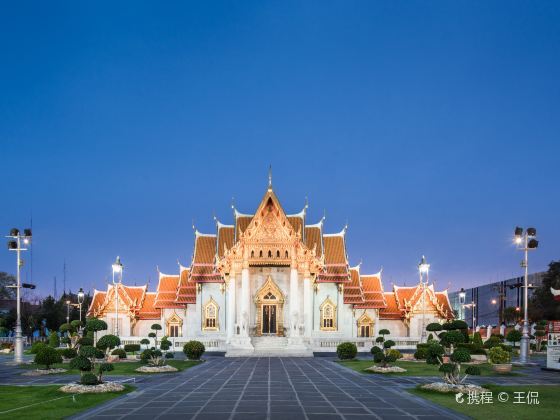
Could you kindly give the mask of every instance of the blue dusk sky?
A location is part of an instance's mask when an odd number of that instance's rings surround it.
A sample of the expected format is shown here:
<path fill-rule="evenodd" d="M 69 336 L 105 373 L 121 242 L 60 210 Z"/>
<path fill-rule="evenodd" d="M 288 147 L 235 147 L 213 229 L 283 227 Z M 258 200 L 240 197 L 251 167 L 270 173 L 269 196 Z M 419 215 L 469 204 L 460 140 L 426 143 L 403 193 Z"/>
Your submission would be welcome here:
<path fill-rule="evenodd" d="M 241 212 L 254 212 L 266 190 L 268 166 L 272 163 L 274 188 L 287 213 L 299 212 L 309 198 L 308 223 L 316 223 L 326 211 L 325 232 L 339 232 L 348 220 L 347 248 L 351 265 L 362 262 L 362 274 L 384 269 L 384 285 L 417 283 L 417 262 L 424 253 L 432 265 L 431 277 L 438 287 L 454 290 L 520 274 L 521 253 L 512 246 L 511 237 L 515 225 L 537 227 L 541 247 L 530 256 L 530 271 L 545 270 L 549 261 L 560 258 L 559 190 L 560 74 L 560 3 L 519 1 L 255 2 L 67 2 L 4 3 L 0 17 L 0 153 L 2 163 L 0 228 L 7 233 L 12 226 L 28 227 L 32 215 L 34 232 L 33 279 L 40 294 L 52 293 L 54 275 L 62 291 L 63 263 L 67 264 L 67 288 L 104 288 L 115 256 L 120 255 L 125 265 L 125 283 L 157 285 L 157 265 L 163 273 L 177 273 L 177 260 L 189 266 L 193 248 L 192 220 L 201 232 L 214 232 L 213 212 L 223 223 L 232 223 L 231 197 Z M 5 248 L 0 254 L 0 271 L 15 272 L 15 256 Z M 27 252 L 23 278 L 31 281 L 30 256 Z"/>

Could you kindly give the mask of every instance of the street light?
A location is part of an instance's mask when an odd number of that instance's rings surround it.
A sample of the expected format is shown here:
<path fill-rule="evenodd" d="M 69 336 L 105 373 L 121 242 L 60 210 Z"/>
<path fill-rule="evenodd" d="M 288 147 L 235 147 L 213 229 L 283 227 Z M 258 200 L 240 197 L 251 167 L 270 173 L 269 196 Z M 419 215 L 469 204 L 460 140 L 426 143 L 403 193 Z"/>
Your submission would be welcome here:
<path fill-rule="evenodd" d="M 423 310 L 422 315 L 422 319 L 421 342 L 426 342 L 426 335 L 425 314 L 426 310 L 425 301 L 425 296 L 426 288 L 428 281 L 428 275 L 430 266 L 427 262 L 425 256 L 422 256 L 421 261 L 418 266 L 420 281 L 422 288 L 422 304 Z"/>
<path fill-rule="evenodd" d="M 21 296 L 20 289 L 23 287 L 33 289 L 36 287 L 31 284 L 21 284 L 20 270 L 24 263 L 23 259 L 21 259 L 21 251 L 28 250 L 25 248 L 21 247 L 22 240 L 26 244 L 30 244 L 32 237 L 32 233 L 31 229 L 24 229 L 23 236 L 17 228 L 13 228 L 8 236 L 5 237 L 9 238 L 8 245 L 8 250 L 16 252 L 17 260 L 17 269 L 16 274 L 17 282 L 14 286 L 16 289 L 16 306 L 17 314 L 16 318 L 15 339 L 14 359 L 16 363 L 22 363 L 23 359 L 23 340 L 21 324 Z"/>
<path fill-rule="evenodd" d="M 470 301 L 472 302 L 468 304 L 462 304 L 463 308 L 470 308 L 471 310 L 471 319 L 473 332 L 474 334 L 475 326 L 475 319 L 474 312 L 475 310 L 476 304 L 474 301 Z"/>
<path fill-rule="evenodd" d="M 460 311 L 461 311 L 460 315 L 460 319 L 463 320 L 464 320 L 464 310 L 463 306 L 465 302 L 466 294 L 466 293 L 463 287 L 460 291 L 459 293 L 459 297 Z"/>
<path fill-rule="evenodd" d="M 83 290 L 84 289 L 80 288 L 77 294 L 78 303 L 79 309 L 79 318 L 81 324 L 82 316 L 82 303 L 83 305 L 85 295 Z"/>
<path fill-rule="evenodd" d="M 67 315 L 66 319 L 68 325 L 70 321 L 70 312 L 71 300 L 67 299 L 65 303 L 66 303 L 67 307 Z"/>
<path fill-rule="evenodd" d="M 529 333 L 528 304 L 528 291 L 529 287 L 528 280 L 528 251 L 537 249 L 538 245 L 538 241 L 536 238 L 536 229 L 531 227 L 526 229 L 525 233 L 521 227 L 516 227 L 514 233 L 514 240 L 517 249 L 524 252 L 524 257 L 521 263 L 521 267 L 524 268 L 524 300 L 523 298 L 524 313 L 522 335 L 520 346 L 520 354 L 519 361 L 521 364 L 525 364 L 529 363 L 529 344 L 530 340 Z"/>
<path fill-rule="evenodd" d="M 112 265 L 113 279 L 114 290 L 115 296 L 115 322 L 114 333 L 117 337 L 119 335 L 118 324 L 118 287 L 122 282 L 123 266 L 118 255 L 116 259 Z"/>

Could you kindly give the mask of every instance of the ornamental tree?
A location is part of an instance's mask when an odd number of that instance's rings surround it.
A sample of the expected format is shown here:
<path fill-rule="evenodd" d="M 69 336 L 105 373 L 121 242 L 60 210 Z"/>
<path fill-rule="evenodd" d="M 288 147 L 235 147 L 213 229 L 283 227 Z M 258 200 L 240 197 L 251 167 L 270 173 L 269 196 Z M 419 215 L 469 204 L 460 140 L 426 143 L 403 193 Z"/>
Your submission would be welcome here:
<path fill-rule="evenodd" d="M 74 328 L 70 323 L 65 323 L 60 325 L 59 330 L 61 334 L 70 333 L 76 330 Z"/>
<path fill-rule="evenodd" d="M 506 340 L 512 343 L 514 347 L 516 347 L 515 343 L 518 342 L 520 342 L 522 337 L 522 333 L 520 331 L 516 330 L 512 330 L 506 334 Z"/>
<path fill-rule="evenodd" d="M 427 331 L 435 334 L 435 336 L 439 338 L 439 334 L 437 334 L 443 330 L 442 324 L 435 322 L 427 325 L 426 329 Z"/>
<path fill-rule="evenodd" d="M 376 339 L 376 342 L 380 344 L 384 348 L 381 351 L 372 349 L 372 353 L 374 358 L 374 362 L 381 364 L 382 367 L 388 367 L 390 362 L 391 364 L 397 360 L 395 353 L 390 352 L 391 347 L 395 346 L 395 342 L 392 340 L 385 340 L 385 335 L 389 335 L 390 331 L 387 329 L 382 329 L 378 332 L 381 336 Z"/>
<path fill-rule="evenodd" d="M 94 339 L 94 344 L 95 346 L 97 336 L 97 332 L 100 331 L 107 330 L 108 326 L 106 322 L 97 318 L 91 318 L 86 321 L 86 328 L 88 332 L 92 331 L 94 334 L 93 341 Z"/>
<path fill-rule="evenodd" d="M 146 338 L 143 338 L 140 342 L 141 344 L 146 346 L 147 349 L 150 343 L 150 340 Z"/>
<path fill-rule="evenodd" d="M 106 357 L 110 354 L 111 350 L 117 347 L 121 344 L 120 338 L 114 335 L 110 334 L 106 335 L 105 335 L 98 340 L 96 347 L 101 350 L 105 352 Z"/>
<path fill-rule="evenodd" d="M 60 340 L 58 335 L 56 331 L 51 331 L 49 335 L 49 346 L 53 347 L 51 348 L 56 348 L 60 346 Z"/>
<path fill-rule="evenodd" d="M 104 372 L 108 372 L 114 370 L 114 368 L 113 364 L 109 363 L 100 363 L 98 369 L 98 382 L 101 383 L 102 383 L 102 377 Z"/>
<path fill-rule="evenodd" d="M 168 340 L 169 339 L 165 336 L 163 336 L 161 341 L 160 344 L 160 349 L 164 351 L 165 354 L 167 354 L 167 351 L 171 348 L 172 342 Z"/>
<path fill-rule="evenodd" d="M 156 323 L 157 324 L 152 324 L 151 328 L 154 332 L 149 334 L 154 334 L 153 339 L 154 337 L 155 344 L 155 346 L 156 350 L 158 348 L 157 335 L 157 331 L 163 330 L 161 325 Z"/>
<path fill-rule="evenodd" d="M 53 347 L 49 346 L 45 346 L 40 348 L 37 353 L 34 359 L 34 363 L 41 365 L 45 365 L 47 370 L 50 369 L 51 365 L 58 363 L 62 363 L 62 357 Z"/>
<path fill-rule="evenodd" d="M 462 384 L 469 375 L 475 375 L 480 374 L 480 369 L 470 365 L 465 371 L 465 375 L 461 378 L 461 363 L 466 363 L 471 361 L 471 356 L 468 350 L 464 348 L 457 348 L 450 357 L 450 363 L 440 363 L 439 371 L 443 373 L 443 378 L 446 383 L 453 385 L 457 385 Z"/>

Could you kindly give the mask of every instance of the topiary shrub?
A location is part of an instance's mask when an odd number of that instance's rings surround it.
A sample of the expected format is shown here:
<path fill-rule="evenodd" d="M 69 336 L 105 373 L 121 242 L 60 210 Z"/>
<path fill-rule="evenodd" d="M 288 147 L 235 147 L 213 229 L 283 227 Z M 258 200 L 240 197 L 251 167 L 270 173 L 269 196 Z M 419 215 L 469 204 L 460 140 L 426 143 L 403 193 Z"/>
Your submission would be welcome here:
<path fill-rule="evenodd" d="M 49 346 L 51 346 L 53 348 L 58 348 L 60 345 L 60 340 L 58 335 L 56 331 L 51 331 L 49 335 Z"/>
<path fill-rule="evenodd" d="M 81 355 L 78 355 L 78 356 L 72 359 L 70 363 L 70 368 L 73 369 L 77 369 L 81 371 L 82 372 L 88 372 L 92 370 L 93 366 L 90 360 L 90 359 L 85 356 Z"/>
<path fill-rule="evenodd" d="M 141 345 L 149 346 L 148 345 L 150 344 L 150 340 L 146 338 L 145 338 L 140 341 Z"/>
<path fill-rule="evenodd" d="M 30 349 L 30 353 L 33 354 L 37 354 L 40 349 L 48 345 L 43 342 L 39 341 L 37 341 L 33 343 Z"/>
<path fill-rule="evenodd" d="M 115 355 L 119 356 L 120 359 L 125 359 L 127 358 L 127 354 L 125 350 L 117 348 L 111 352 L 111 355 Z"/>
<path fill-rule="evenodd" d="M 205 351 L 205 347 L 202 343 L 198 341 L 193 340 L 188 342 L 184 345 L 183 350 L 188 359 L 193 360 L 199 360 Z M 338 348 L 337 351 L 338 354 Z M 357 348 L 356 351 L 357 353 Z"/>
<path fill-rule="evenodd" d="M 35 356 L 34 361 L 37 364 L 46 366 L 47 371 L 54 364 L 58 363 L 62 363 L 62 358 L 60 354 L 53 348 L 49 346 L 45 346 L 40 348 Z"/>
<path fill-rule="evenodd" d="M 511 354 L 500 347 L 498 346 L 491 348 L 488 352 L 488 357 L 491 363 L 496 364 L 505 364 L 510 363 L 511 358 Z"/>
<path fill-rule="evenodd" d="M 436 365 L 442 363 L 442 358 L 444 354 L 444 350 L 443 346 L 437 343 L 431 343 L 426 350 L 426 363 Z"/>
<path fill-rule="evenodd" d="M 467 349 L 461 348 L 457 348 L 450 357 L 451 363 L 444 363 L 440 364 L 439 371 L 443 373 L 444 381 L 450 384 L 457 385 L 463 383 L 466 377 L 466 375 L 462 378 L 460 377 L 461 363 L 466 363 L 472 360 L 470 354 Z M 470 374 L 476 374 L 476 369 L 473 369 Z"/>
<path fill-rule="evenodd" d="M 79 346 L 93 346 L 93 339 L 89 337 L 86 336 L 79 339 L 78 342 Z"/>
<path fill-rule="evenodd" d="M 86 321 L 86 329 L 88 333 L 93 332 L 93 342 L 95 345 L 96 339 L 96 335 L 98 331 L 108 330 L 108 326 L 106 322 L 102 320 L 95 318 L 91 318 Z"/>
<path fill-rule="evenodd" d="M 453 352 L 453 347 L 460 343 L 464 343 L 465 339 L 464 335 L 461 331 L 457 330 L 450 330 L 442 337 L 440 343 L 445 347 L 446 347 L 450 348 L 450 352 Z"/>
<path fill-rule="evenodd" d="M 95 354 L 95 358 L 98 359 L 103 359 L 105 358 L 105 354 L 102 350 L 98 349 L 94 349 L 96 350 Z"/>
<path fill-rule="evenodd" d="M 81 376 L 80 383 L 83 385 L 97 385 L 98 383 L 98 379 L 96 375 L 90 372 L 86 373 L 85 373 Z"/>
<path fill-rule="evenodd" d="M 503 343 L 502 343 L 497 347 L 499 347 L 506 351 L 512 354 L 513 348 L 511 345 L 507 345 Z"/>
<path fill-rule="evenodd" d="M 70 323 L 65 323 L 61 325 L 60 324 L 59 330 L 61 334 L 69 333 L 75 331 L 75 330 Z"/>
<path fill-rule="evenodd" d="M 170 359 L 174 358 L 174 354 L 170 352 L 168 352 L 165 354 L 165 358 Z"/>
<path fill-rule="evenodd" d="M 469 375 L 477 376 L 481 375 L 481 371 L 479 367 L 478 366 L 470 365 L 465 369 L 465 373 Z"/>
<path fill-rule="evenodd" d="M 483 347 L 487 349 L 490 349 L 494 347 L 498 346 L 502 344 L 502 340 L 497 336 L 494 336 L 494 335 L 490 337 L 485 341 Z"/>
<path fill-rule="evenodd" d="M 97 378 L 99 383 L 102 383 L 102 377 L 104 372 L 106 372 L 114 370 L 114 368 L 113 364 L 109 363 L 101 363 L 98 368 L 98 378 Z"/>
<path fill-rule="evenodd" d="M 107 334 L 100 338 L 97 343 L 96 347 L 100 350 L 104 351 L 106 355 L 108 355 L 112 349 L 117 348 L 121 343 L 120 338 L 116 336 L 111 334 Z"/>
<path fill-rule="evenodd" d="M 70 322 L 70 324 L 72 327 L 74 331 L 76 331 L 83 326 L 83 322 L 79 320 L 74 320 Z"/>
<path fill-rule="evenodd" d="M 141 348 L 140 344 L 125 344 L 124 347 L 124 351 L 128 353 L 132 352 L 134 355 L 137 352 L 141 350 Z"/>
<path fill-rule="evenodd" d="M 71 348 L 67 348 L 63 349 L 60 349 L 59 354 L 60 352 L 61 356 L 67 359 L 72 359 L 76 357 L 77 356 L 77 352 L 75 349 Z"/>
<path fill-rule="evenodd" d="M 423 347 L 421 348 L 417 348 L 416 352 L 414 354 L 414 358 L 417 360 L 424 360 L 427 358 L 428 350 L 427 348 Z"/>
<path fill-rule="evenodd" d="M 343 342 L 337 346 L 337 350 L 336 350 L 338 358 L 341 360 L 345 360 L 354 359 L 356 356 L 357 352 L 357 348 L 355 344 L 350 342 Z"/>
<path fill-rule="evenodd" d="M 377 342 L 382 345 L 383 349 L 382 353 L 377 353 L 379 354 L 374 355 L 374 361 L 381 364 L 382 367 L 388 367 L 389 363 L 393 363 L 397 360 L 394 354 L 390 354 L 391 349 L 396 343 L 392 340 L 385 340 L 385 335 L 389 335 L 390 331 L 387 329 L 382 329 L 378 332 L 381 336 L 376 339 L 376 343 Z"/>
<path fill-rule="evenodd" d="M 512 343 L 514 348 L 515 347 L 516 347 L 515 343 L 520 342 L 522 337 L 522 333 L 520 331 L 516 330 L 512 330 L 506 334 L 506 340 Z"/>
<path fill-rule="evenodd" d="M 477 348 L 481 348 L 483 347 L 483 343 L 482 338 L 480 332 L 475 332 L 473 336 L 472 344 L 473 344 L 475 349 Z"/>
<path fill-rule="evenodd" d="M 403 357 L 402 354 L 399 350 L 395 349 L 390 349 L 387 354 L 387 356 L 394 360 L 391 361 L 393 362 Z"/>

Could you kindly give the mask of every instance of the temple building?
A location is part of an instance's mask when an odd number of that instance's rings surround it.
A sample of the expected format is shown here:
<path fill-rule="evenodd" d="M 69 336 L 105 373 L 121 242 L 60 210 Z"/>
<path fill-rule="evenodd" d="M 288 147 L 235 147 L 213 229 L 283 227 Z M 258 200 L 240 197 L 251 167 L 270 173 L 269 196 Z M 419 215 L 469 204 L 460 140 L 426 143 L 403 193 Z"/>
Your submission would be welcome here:
<path fill-rule="evenodd" d="M 324 218 L 315 224 L 308 224 L 306 218 L 307 205 L 300 213 L 286 214 L 273 190 L 269 179 L 269 187 L 254 214 L 243 214 L 234 209 L 234 223 L 228 226 L 216 220 L 216 231 L 210 235 L 195 231 L 193 256 L 189 266 L 179 265 L 177 274 L 160 274 L 156 292 L 148 292 L 147 286 L 137 287 L 109 285 L 106 291 L 96 290 L 87 316 L 103 318 L 108 324 L 110 333 L 118 332 L 124 343 L 139 343 L 142 338 L 147 338 L 152 324 L 159 323 L 178 351 L 186 341 L 194 339 L 203 342 L 208 350 L 225 352 L 227 356 L 250 355 L 311 355 L 315 352 L 334 352 L 338 344 L 345 341 L 355 342 L 361 351 L 369 351 L 380 329 L 389 329 L 397 348 L 412 348 L 420 339 L 423 327 L 429 323 L 454 318 L 446 291 L 436 292 L 433 286 L 420 282 L 414 287 L 393 287 L 391 291 L 384 291 L 381 273 L 363 274 L 358 266 L 350 267 L 346 247 L 346 227 L 337 233 L 324 233 Z"/>

